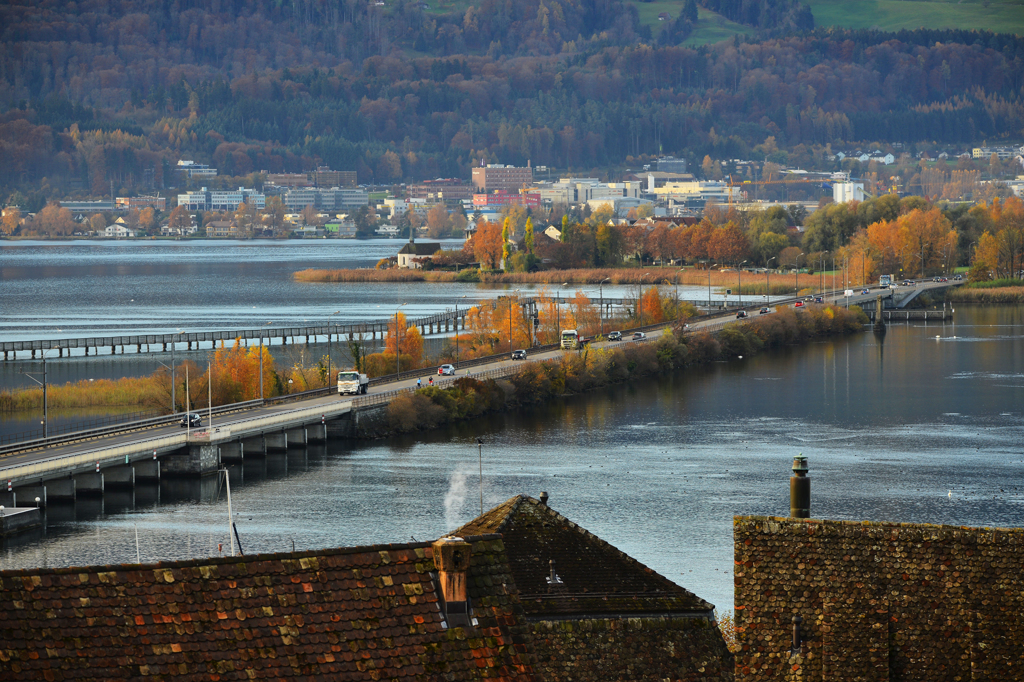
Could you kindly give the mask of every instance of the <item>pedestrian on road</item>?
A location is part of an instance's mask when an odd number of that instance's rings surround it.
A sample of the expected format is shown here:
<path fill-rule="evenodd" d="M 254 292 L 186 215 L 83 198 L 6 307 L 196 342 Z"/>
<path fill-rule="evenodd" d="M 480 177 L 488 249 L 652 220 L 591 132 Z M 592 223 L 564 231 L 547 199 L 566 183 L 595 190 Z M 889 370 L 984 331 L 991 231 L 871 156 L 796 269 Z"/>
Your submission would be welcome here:
<path fill-rule="evenodd" d="M 429 385 L 432 386 L 433 386 L 433 377 L 431 376 L 428 380 Z"/>
<path fill-rule="evenodd" d="M 417 380 L 417 387 L 418 389 L 422 387 L 422 381 L 419 377 Z"/>

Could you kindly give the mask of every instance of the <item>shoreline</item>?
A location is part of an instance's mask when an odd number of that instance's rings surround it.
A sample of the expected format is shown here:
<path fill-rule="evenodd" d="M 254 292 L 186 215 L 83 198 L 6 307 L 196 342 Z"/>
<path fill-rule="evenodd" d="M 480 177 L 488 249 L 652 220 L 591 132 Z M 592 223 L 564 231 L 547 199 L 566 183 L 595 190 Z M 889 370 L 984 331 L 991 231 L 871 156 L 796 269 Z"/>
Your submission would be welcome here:
<path fill-rule="evenodd" d="M 609 347 L 527 364 L 514 374 L 497 379 L 478 380 L 470 376 L 460 378 L 449 388 L 425 387 L 399 396 L 362 420 L 355 437 L 360 440 L 374 440 L 402 434 L 427 431 L 498 411 L 539 404 L 611 385 L 719 361 L 754 355 L 765 349 L 791 345 L 803 345 L 813 339 L 853 334 L 866 330 L 866 317 L 858 307 L 812 306 L 798 313 L 790 308 L 768 316 L 730 324 L 715 332 L 686 332 L 683 325 L 676 324 L 669 327 L 670 333 L 649 342 Z"/>

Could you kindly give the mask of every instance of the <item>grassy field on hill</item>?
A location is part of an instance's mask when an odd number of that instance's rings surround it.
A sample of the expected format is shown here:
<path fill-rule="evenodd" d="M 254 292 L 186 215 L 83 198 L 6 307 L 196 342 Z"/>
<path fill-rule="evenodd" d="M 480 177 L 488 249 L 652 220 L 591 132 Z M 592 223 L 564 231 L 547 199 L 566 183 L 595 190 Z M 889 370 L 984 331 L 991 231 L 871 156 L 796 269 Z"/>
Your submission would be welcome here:
<path fill-rule="evenodd" d="M 875 28 L 885 31 L 896 31 L 902 29 L 971 29 L 988 30 L 998 33 L 1024 34 L 1024 0 L 963 0 L 959 1 L 877 0 L 805 0 L 812 10 L 817 27 L 836 26 L 855 29 Z"/>
<path fill-rule="evenodd" d="M 714 12 L 698 7 L 698 20 L 693 33 L 683 44 L 691 46 L 714 43 L 730 38 L 737 34 L 752 34 L 754 29 L 731 21 Z M 659 13 L 666 12 L 673 20 L 681 13 L 684 5 L 683 0 L 656 0 L 652 2 L 633 2 L 638 12 L 641 24 L 651 26 L 652 34 L 656 37 L 666 22 L 658 22 Z"/>

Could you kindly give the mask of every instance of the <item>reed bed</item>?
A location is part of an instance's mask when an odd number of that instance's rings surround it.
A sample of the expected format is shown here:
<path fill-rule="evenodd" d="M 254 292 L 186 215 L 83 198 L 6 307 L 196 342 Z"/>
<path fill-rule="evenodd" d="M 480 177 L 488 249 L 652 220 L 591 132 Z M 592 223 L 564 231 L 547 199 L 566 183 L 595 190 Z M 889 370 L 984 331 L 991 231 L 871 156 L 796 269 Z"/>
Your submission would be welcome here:
<path fill-rule="evenodd" d="M 980 305 L 1017 305 L 1024 304 L 1024 285 L 1014 287 L 976 288 L 959 287 L 950 292 L 949 297 L 950 301 Z"/>
<path fill-rule="evenodd" d="M 606 280 L 609 285 L 676 284 L 693 286 L 708 285 L 708 271 L 690 268 L 681 270 L 675 267 L 653 267 L 649 268 L 589 268 L 541 271 L 524 273 L 480 271 L 475 277 L 480 282 L 498 284 L 597 284 Z M 382 270 L 363 268 L 359 269 L 309 269 L 295 272 L 292 277 L 298 282 L 449 282 L 458 281 L 460 273 L 449 271 L 429 271 L 391 268 Z M 783 295 L 794 290 L 799 278 L 793 274 L 771 274 L 771 295 Z M 743 293 L 765 293 L 764 274 L 744 272 L 738 278 Z M 737 272 L 714 270 L 710 274 L 711 287 L 737 289 Z M 819 274 L 800 274 L 799 281 L 805 288 L 818 286 L 822 279 Z M 839 274 L 825 274 L 824 279 L 826 289 L 842 287 L 843 277 Z"/>
<path fill-rule="evenodd" d="M 140 405 L 157 406 L 162 402 L 170 404 L 166 396 L 169 391 L 166 380 L 156 374 L 145 377 L 132 377 L 115 380 L 86 380 L 47 387 L 47 401 L 49 409 L 92 407 L 135 407 Z M 42 409 L 44 392 L 41 387 L 18 390 L 0 390 L 0 413 Z"/>

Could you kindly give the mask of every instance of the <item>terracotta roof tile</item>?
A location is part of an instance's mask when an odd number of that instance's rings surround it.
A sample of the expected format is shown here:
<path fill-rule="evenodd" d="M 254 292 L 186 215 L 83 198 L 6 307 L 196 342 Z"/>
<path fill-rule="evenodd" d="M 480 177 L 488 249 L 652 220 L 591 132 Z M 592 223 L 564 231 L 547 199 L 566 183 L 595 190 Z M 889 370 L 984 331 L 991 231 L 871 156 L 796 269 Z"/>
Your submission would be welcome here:
<path fill-rule="evenodd" d="M 0 572 L 0 659 L 21 679 L 109 679 L 160 676 L 170 679 L 300 679 L 421 680 L 439 673 L 453 681 L 486 678 L 533 681 L 528 653 L 512 649 L 501 650 L 460 628 L 444 629 L 431 573 L 434 569 L 429 544 L 391 545 L 255 557 L 222 558 L 144 566 L 120 566 Z M 510 640 L 516 617 L 492 631 L 500 613 L 488 604 L 496 574 L 511 582 L 501 543 L 492 537 L 474 543 L 475 564 L 470 570 L 475 617 L 488 624 L 488 636 Z M 488 570 L 486 579 L 478 580 L 477 570 Z"/>

